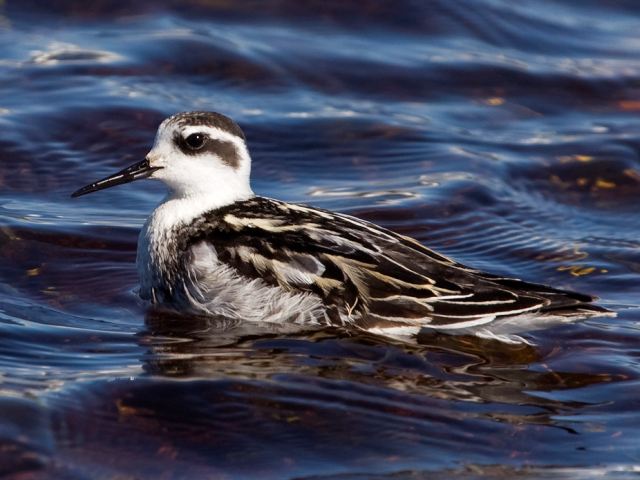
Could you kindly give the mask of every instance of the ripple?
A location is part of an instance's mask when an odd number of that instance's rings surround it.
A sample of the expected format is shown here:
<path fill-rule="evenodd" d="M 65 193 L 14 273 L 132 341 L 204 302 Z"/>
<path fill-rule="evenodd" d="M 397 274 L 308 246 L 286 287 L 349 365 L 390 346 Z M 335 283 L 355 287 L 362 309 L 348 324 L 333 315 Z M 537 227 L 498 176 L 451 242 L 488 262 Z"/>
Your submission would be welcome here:
<path fill-rule="evenodd" d="M 47 51 L 39 51 L 33 52 L 30 61 L 38 65 L 59 66 L 63 64 L 86 63 L 110 63 L 119 61 L 123 58 L 114 53 L 106 51 L 87 50 L 76 45 L 53 42 L 47 46 Z"/>

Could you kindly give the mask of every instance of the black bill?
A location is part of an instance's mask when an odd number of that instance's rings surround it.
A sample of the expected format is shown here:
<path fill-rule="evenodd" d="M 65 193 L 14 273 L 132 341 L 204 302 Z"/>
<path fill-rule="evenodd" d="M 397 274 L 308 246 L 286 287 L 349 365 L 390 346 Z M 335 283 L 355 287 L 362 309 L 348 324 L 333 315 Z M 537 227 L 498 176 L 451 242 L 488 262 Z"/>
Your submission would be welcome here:
<path fill-rule="evenodd" d="M 122 184 L 149 177 L 153 172 L 162 168 L 163 167 L 151 167 L 148 160 L 146 159 L 118 172 L 81 188 L 71 194 L 71 197 L 76 197 Z"/>

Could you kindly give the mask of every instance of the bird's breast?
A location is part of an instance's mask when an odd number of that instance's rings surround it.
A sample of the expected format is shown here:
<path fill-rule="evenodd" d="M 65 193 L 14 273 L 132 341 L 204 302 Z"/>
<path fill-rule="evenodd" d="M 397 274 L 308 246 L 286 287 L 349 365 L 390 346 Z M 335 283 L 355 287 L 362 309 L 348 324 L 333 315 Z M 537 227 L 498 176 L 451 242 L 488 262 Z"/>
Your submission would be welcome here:
<path fill-rule="evenodd" d="M 139 235 L 136 260 L 140 283 L 140 296 L 158 303 L 173 289 L 173 284 L 179 269 L 176 232 L 176 224 L 169 219 L 160 205 L 152 214 L 145 223 Z"/>

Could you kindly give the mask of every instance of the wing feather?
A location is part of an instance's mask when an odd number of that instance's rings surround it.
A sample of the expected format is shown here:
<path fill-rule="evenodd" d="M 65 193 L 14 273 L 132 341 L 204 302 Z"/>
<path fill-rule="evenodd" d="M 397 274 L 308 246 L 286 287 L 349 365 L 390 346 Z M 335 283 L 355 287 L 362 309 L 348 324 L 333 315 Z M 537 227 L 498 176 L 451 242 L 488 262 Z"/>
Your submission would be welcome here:
<path fill-rule="evenodd" d="M 344 318 L 358 318 L 361 324 L 378 328 L 382 326 L 425 325 L 445 329 L 465 328 L 490 322 L 499 316 L 506 316 L 546 309 L 562 309 L 591 302 L 592 297 L 483 273 L 458 263 L 431 250 L 414 240 L 350 216 L 259 197 L 211 213 L 200 221 L 191 242 L 204 240 L 213 244 L 220 259 L 250 278 L 260 278 L 289 290 L 313 292 L 321 297 L 327 306 Z"/>

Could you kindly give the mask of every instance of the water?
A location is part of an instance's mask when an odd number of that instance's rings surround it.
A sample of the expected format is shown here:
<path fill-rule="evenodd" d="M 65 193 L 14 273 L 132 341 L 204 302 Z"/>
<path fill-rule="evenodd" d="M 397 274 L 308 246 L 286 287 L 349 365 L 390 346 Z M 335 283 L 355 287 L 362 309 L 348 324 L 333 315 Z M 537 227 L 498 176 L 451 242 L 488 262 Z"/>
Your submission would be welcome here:
<path fill-rule="evenodd" d="M 75 479 L 118 478 L 324 479 L 403 478 L 637 478 L 640 467 L 640 309 L 640 164 L 640 40 L 637 2 L 470 1 L 392 2 L 140 2 L 6 1 L 0 9 L 0 473 L 12 478 Z M 238 326 L 227 330 L 212 321 L 176 319 L 151 311 L 136 297 L 135 244 L 140 226 L 162 194 L 162 186 L 144 181 L 72 201 L 68 195 L 78 187 L 141 159 L 149 148 L 158 123 L 168 114 L 191 109 L 218 110 L 235 118 L 245 130 L 254 159 L 254 188 L 261 194 L 348 212 L 412 236 L 460 261 L 489 271 L 599 295 L 619 316 L 528 334 L 535 346 L 511 346 L 475 339 L 425 335 L 417 346 L 335 330 L 279 335 Z"/>

